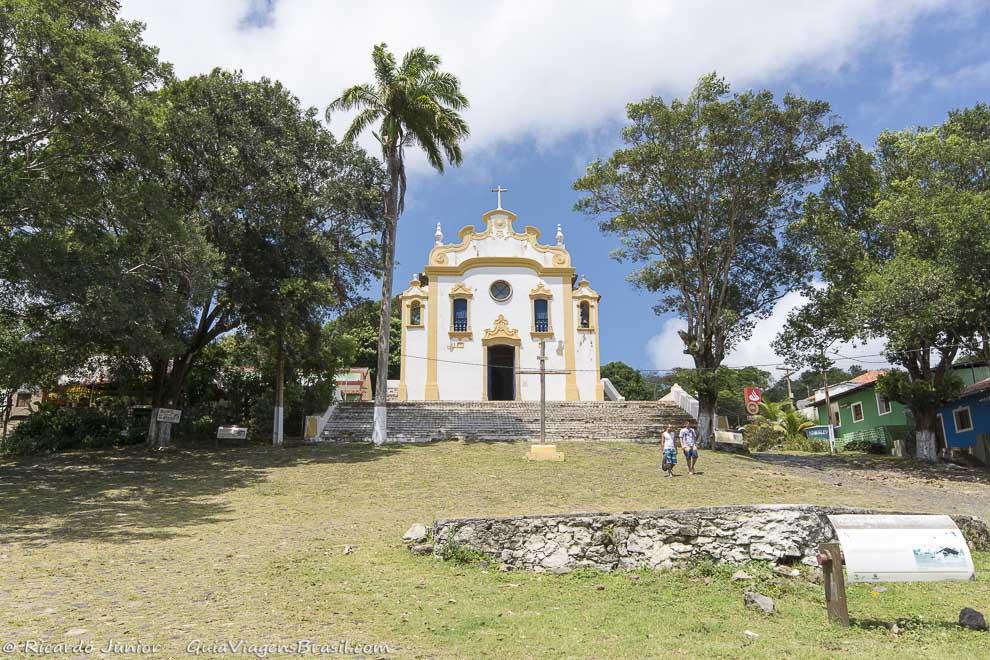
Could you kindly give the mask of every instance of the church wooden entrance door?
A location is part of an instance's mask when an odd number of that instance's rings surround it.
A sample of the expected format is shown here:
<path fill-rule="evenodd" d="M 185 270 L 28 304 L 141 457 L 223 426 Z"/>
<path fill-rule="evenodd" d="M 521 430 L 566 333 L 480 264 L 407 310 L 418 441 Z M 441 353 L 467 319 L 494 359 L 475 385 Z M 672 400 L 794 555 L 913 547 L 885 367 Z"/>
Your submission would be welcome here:
<path fill-rule="evenodd" d="M 515 354 L 515 346 L 507 345 L 492 345 L 487 348 L 487 357 L 488 399 L 495 401 L 510 401 L 515 399 L 515 366 L 514 362 Z"/>

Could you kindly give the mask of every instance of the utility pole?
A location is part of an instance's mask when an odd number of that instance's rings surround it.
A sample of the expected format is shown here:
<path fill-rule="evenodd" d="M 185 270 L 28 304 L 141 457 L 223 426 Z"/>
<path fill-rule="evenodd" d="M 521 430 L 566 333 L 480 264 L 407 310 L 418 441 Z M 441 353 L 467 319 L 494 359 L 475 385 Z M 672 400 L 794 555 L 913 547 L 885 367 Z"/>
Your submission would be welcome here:
<path fill-rule="evenodd" d="M 795 371 L 789 367 L 777 367 L 777 369 L 785 372 L 784 378 L 785 378 L 787 386 L 787 390 L 788 400 L 793 404 L 793 395 L 791 387 L 790 375 Z"/>
<path fill-rule="evenodd" d="M 824 388 L 825 406 L 829 438 L 829 445 L 830 453 L 834 453 L 834 432 L 832 422 L 830 400 L 828 377 L 828 368 L 826 365 L 822 370 Z"/>

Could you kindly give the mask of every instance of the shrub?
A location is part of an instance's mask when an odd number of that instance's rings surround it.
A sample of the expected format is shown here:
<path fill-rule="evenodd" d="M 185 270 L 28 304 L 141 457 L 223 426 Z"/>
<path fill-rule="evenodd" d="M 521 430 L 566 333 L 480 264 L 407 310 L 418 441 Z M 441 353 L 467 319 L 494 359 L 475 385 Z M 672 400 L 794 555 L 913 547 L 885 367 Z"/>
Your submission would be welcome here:
<path fill-rule="evenodd" d="M 143 428 L 128 429 L 126 418 L 119 415 L 110 415 L 95 409 L 60 409 L 42 408 L 30 415 L 14 429 L 4 444 L 4 450 L 9 453 L 19 455 L 50 453 L 77 448 L 92 449 L 140 442 L 143 438 Z"/>
<path fill-rule="evenodd" d="M 754 451 L 764 451 L 772 449 L 778 446 L 784 441 L 785 437 L 781 431 L 773 428 L 770 424 L 763 420 L 757 419 L 745 427 L 744 439 L 749 450 Z"/>
<path fill-rule="evenodd" d="M 746 426 L 744 437 L 748 448 L 752 451 L 765 451 L 776 449 L 792 451 L 825 452 L 828 448 L 826 443 L 819 440 L 806 437 L 803 433 L 788 435 L 765 420 L 757 418 L 755 421 Z"/>
<path fill-rule="evenodd" d="M 488 559 L 490 559 L 481 552 L 473 548 L 458 543 L 451 539 L 443 548 L 440 555 L 442 560 L 447 561 L 452 561 L 459 564 L 471 564 Z"/>
<path fill-rule="evenodd" d="M 888 453 L 888 449 L 886 445 L 880 442 L 863 439 L 848 442 L 842 447 L 843 451 L 857 451 L 872 454 L 884 455 Z"/>

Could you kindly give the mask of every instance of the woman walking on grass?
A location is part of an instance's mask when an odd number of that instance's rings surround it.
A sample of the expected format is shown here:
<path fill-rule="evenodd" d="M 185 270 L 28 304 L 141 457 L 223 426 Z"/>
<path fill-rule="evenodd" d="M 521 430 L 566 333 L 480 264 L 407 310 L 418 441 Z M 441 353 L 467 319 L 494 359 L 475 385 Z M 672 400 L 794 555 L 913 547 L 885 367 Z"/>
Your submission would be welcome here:
<path fill-rule="evenodd" d="M 662 463 L 661 467 L 662 471 L 666 472 L 668 478 L 673 477 L 673 469 L 677 462 L 677 452 L 675 444 L 675 439 L 672 427 L 668 425 L 662 435 L 661 443 L 662 455 Z"/>

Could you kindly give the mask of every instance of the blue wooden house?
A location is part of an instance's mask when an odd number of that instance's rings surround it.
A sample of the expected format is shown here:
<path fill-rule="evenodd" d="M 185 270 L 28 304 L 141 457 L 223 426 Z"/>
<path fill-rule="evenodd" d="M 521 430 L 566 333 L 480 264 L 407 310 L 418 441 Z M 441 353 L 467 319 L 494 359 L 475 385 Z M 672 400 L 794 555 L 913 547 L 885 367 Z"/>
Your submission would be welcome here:
<path fill-rule="evenodd" d="M 960 450 L 968 452 L 985 464 L 990 465 L 990 377 L 968 385 L 964 388 L 957 399 L 945 405 L 939 414 L 941 429 L 946 445 L 951 450 Z"/>

